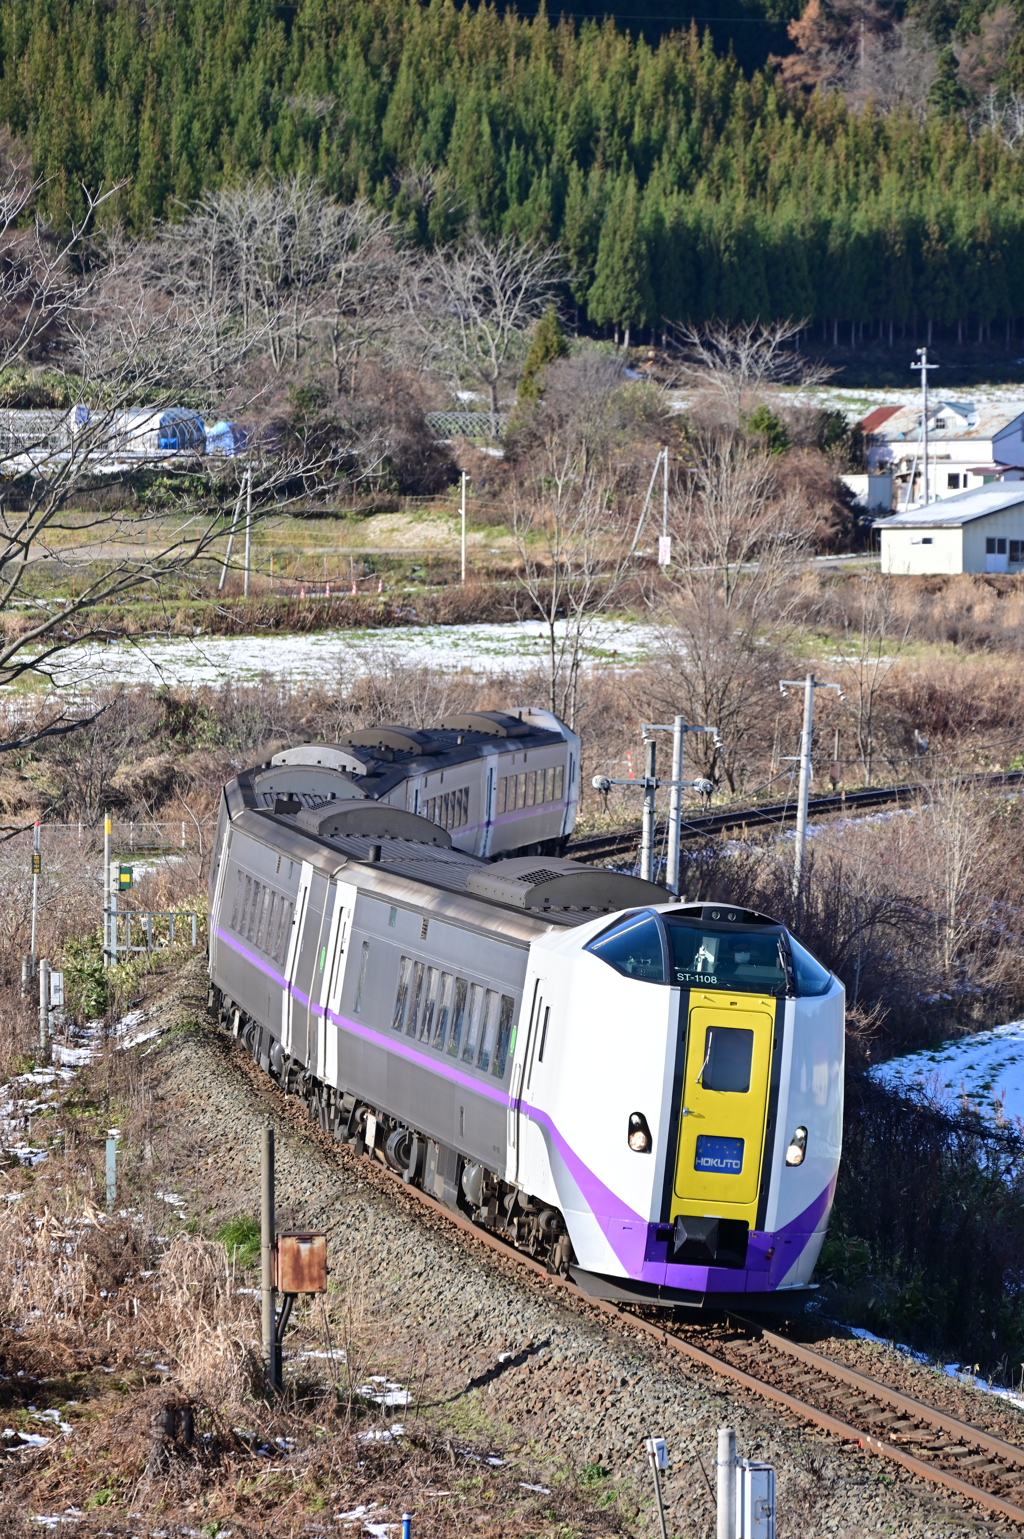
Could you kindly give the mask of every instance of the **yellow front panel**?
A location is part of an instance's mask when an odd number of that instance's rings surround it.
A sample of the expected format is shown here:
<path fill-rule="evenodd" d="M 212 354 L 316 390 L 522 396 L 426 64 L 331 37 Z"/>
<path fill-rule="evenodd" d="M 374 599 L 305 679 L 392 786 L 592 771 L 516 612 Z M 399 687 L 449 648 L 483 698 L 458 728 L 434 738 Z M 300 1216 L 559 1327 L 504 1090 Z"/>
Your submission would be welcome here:
<path fill-rule="evenodd" d="M 775 1012 L 775 999 L 755 995 L 695 990 L 691 991 L 677 1161 L 671 1216 L 681 1213 L 704 1214 L 755 1221 L 763 1154 Z"/>

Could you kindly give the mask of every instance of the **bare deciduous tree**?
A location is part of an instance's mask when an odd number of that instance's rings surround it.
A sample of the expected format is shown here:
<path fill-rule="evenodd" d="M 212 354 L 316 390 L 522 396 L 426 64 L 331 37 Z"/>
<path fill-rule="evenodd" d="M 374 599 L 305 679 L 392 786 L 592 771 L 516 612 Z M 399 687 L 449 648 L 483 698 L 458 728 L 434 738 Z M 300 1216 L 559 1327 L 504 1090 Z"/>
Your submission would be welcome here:
<path fill-rule="evenodd" d="M 871 785 L 876 747 L 876 718 L 880 692 L 907 645 L 916 612 L 916 606 L 908 613 L 899 614 L 891 580 L 882 579 L 872 585 L 865 595 L 858 626 L 850 626 L 848 614 L 843 613 L 844 635 L 837 659 L 839 670 L 838 677 L 845 695 L 845 708 L 853 723 L 857 749 L 867 784 Z"/>
<path fill-rule="evenodd" d="M 560 256 L 554 248 L 533 248 L 507 236 L 495 242 L 477 234 L 460 247 L 447 247 L 410 271 L 407 293 L 409 311 L 434 359 L 449 370 L 455 385 L 476 384 L 488 391 L 491 412 L 499 411 L 499 390 L 518 352 L 524 349 L 528 330 L 541 315 L 557 287 L 562 271 Z"/>
<path fill-rule="evenodd" d="M 0 335 L 0 369 L 30 357 L 45 332 L 48 365 L 62 374 L 68 409 L 41 415 L 4 413 L 0 525 L 0 685 L 10 685 L 30 671 L 51 679 L 58 656 L 87 636 L 121 634 L 119 603 L 142 588 L 155 596 L 213 558 L 223 540 L 222 491 L 247 476 L 254 520 L 332 472 L 343 445 L 253 437 L 243 464 L 231 460 L 197 492 L 191 459 L 132 449 L 132 410 L 140 408 L 154 439 L 162 413 L 187 390 L 222 391 L 239 380 L 241 365 L 264 332 L 218 295 L 178 287 L 148 249 L 115 238 L 106 252 L 86 245 L 89 231 L 83 224 L 54 244 L 40 225 L 27 234 L 13 225 L 30 207 L 37 187 L 23 192 L 8 178 L 6 220 L 0 197 L 0 268 L 7 328 Z M 158 462 L 170 486 L 166 504 L 144 500 L 100 512 L 83 505 L 82 494 L 100 486 L 113 489 Z M 43 601 L 38 591 L 40 577 L 63 591 L 60 599 Z"/>
<path fill-rule="evenodd" d="M 833 370 L 800 354 L 795 343 L 808 322 L 788 320 L 766 323 L 756 321 L 738 325 L 716 320 L 701 326 L 672 326 L 670 333 L 678 381 L 716 398 L 722 411 L 723 424 L 736 428 L 742 414 L 763 399 L 774 388 L 795 383 L 818 384 L 830 377 Z"/>
<path fill-rule="evenodd" d="M 694 445 L 694 462 L 682 498 L 673 507 L 672 524 L 676 562 L 671 578 L 678 590 L 692 597 L 711 586 L 724 609 L 741 609 L 754 625 L 772 613 L 777 619 L 780 590 L 807 552 L 810 531 L 808 511 L 800 498 L 780 482 L 777 460 L 763 445 L 722 432 L 700 435 Z"/>
<path fill-rule="evenodd" d="M 527 487 L 516 487 L 512 508 L 513 528 L 520 559 L 518 596 L 524 618 L 541 618 L 545 635 L 549 708 L 573 728 L 578 716 L 580 677 L 589 639 L 619 592 L 629 565 L 628 525 L 611 514 L 612 493 L 608 482 L 593 472 L 582 473 L 579 457 L 557 442 L 550 447 L 546 471 Z"/>

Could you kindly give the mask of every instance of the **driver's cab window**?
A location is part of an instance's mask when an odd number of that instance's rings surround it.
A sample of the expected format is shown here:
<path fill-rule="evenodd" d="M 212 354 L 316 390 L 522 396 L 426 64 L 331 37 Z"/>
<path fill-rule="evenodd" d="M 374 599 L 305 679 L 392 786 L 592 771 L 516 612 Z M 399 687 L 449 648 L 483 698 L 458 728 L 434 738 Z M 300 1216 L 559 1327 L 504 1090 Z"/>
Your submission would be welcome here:
<path fill-rule="evenodd" d="M 671 955 L 670 982 L 689 987 L 735 988 L 755 992 L 785 992 L 787 973 L 780 947 L 780 931 L 724 931 L 670 921 L 667 925 Z"/>

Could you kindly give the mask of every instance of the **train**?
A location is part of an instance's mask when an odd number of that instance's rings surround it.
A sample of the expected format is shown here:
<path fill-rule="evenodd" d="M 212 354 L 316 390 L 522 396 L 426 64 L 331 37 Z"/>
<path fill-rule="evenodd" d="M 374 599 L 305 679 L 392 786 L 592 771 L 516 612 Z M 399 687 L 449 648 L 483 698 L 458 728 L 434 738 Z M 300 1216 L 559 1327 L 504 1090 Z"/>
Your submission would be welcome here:
<path fill-rule="evenodd" d="M 387 724 L 354 730 L 333 744 L 304 744 L 279 752 L 261 769 L 257 794 L 268 807 L 278 797 L 296 795 L 306 807 L 332 800 L 373 800 L 411 811 L 448 830 L 455 848 L 489 859 L 511 854 L 561 854 L 573 830 L 578 809 L 580 781 L 580 738 L 549 710 L 519 706 L 507 712 L 485 711 L 451 715 L 429 729 Z"/>
<path fill-rule="evenodd" d="M 323 1130 L 597 1297 L 684 1310 L 794 1311 L 812 1294 L 814 1266 L 826 1231 L 842 1151 L 844 986 L 783 924 L 730 902 L 686 902 L 633 875 L 541 852 L 492 860 L 456 845 L 456 829 L 429 815 L 382 799 L 325 796 L 316 753 L 330 763 L 330 745 L 310 745 L 282 783 L 275 763 L 240 772 L 224 787 L 210 874 L 210 1003 L 224 1025 L 288 1094 L 300 1097 Z"/>

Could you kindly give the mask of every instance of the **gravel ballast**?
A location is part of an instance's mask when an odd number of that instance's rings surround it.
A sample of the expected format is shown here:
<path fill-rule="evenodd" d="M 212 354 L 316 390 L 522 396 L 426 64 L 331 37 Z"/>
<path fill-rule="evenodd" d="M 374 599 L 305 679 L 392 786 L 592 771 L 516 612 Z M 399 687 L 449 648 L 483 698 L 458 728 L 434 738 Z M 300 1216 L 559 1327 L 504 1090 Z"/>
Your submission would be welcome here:
<path fill-rule="evenodd" d="M 714 1533 L 715 1431 L 722 1425 L 734 1426 L 741 1455 L 771 1462 L 778 1472 L 778 1536 L 879 1534 L 937 1536 L 969 1531 L 1017 1533 L 1015 1528 L 948 1493 L 791 1418 L 788 1413 L 625 1330 L 503 1256 L 495 1255 L 401 1188 L 390 1174 L 325 1139 L 298 1102 L 287 1099 L 205 1012 L 206 976 L 194 965 L 147 1011 L 148 1025 L 168 1032 L 143 1048 L 154 1150 L 167 1150 L 165 1170 L 207 1231 L 235 1213 L 259 1211 L 260 1128 L 269 1119 L 276 1131 L 278 1223 L 326 1230 L 332 1285 L 344 1291 L 356 1340 L 363 1323 L 386 1345 L 388 1373 L 413 1388 L 417 1405 L 453 1430 L 487 1437 L 505 1459 L 522 1458 L 552 1483 L 572 1477 L 624 1482 L 645 1500 L 634 1530 L 643 1535 L 657 1531 L 642 1443 L 651 1434 L 666 1437 L 671 1461 L 664 1488 L 670 1535 Z"/>

